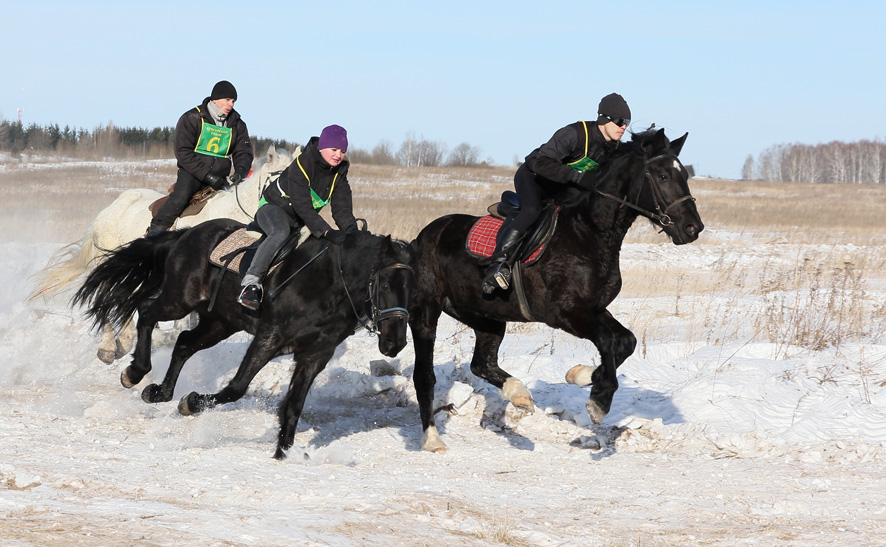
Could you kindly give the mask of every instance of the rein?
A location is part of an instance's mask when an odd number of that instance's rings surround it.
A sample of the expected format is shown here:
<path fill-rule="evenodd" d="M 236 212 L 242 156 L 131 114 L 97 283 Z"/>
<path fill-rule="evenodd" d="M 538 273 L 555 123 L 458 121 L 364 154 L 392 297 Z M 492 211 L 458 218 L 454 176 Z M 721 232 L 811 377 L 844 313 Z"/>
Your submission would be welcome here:
<path fill-rule="evenodd" d="M 642 215 L 652 220 L 657 222 L 664 227 L 671 225 L 672 221 L 668 213 L 671 208 L 687 200 L 695 201 L 694 197 L 687 195 L 669 204 L 662 210 L 661 205 L 664 201 L 661 192 L 660 185 L 654 180 L 649 171 L 649 164 L 654 161 L 664 158 L 671 158 L 678 161 L 676 155 L 672 154 L 662 154 L 645 160 L 644 165 L 644 181 L 649 181 L 656 212 L 646 210 L 630 202 L 623 198 L 607 193 L 595 189 L 597 193 L 604 197 L 611 199 L 619 203 L 623 206 L 629 207 L 637 211 Z M 642 188 L 642 184 L 637 193 L 638 199 Z"/>
<path fill-rule="evenodd" d="M 273 177 L 278 177 L 282 174 L 283 170 L 269 172 L 263 183 L 258 185 L 258 190 L 259 194 L 258 199 L 261 200 L 261 194 L 264 188 L 269 185 Z M 239 183 L 234 185 L 235 197 L 237 204 L 242 212 L 251 220 L 256 220 L 244 207 L 240 201 L 238 187 L 239 189 Z"/>
<path fill-rule="evenodd" d="M 403 318 L 408 320 L 409 316 L 408 309 L 401 307 L 395 307 L 379 309 L 378 302 L 379 298 L 377 281 L 381 272 L 390 269 L 404 269 L 414 274 L 413 268 L 406 264 L 400 263 L 396 263 L 385 266 L 376 271 L 373 271 L 369 279 L 369 298 L 367 301 L 370 303 L 371 315 L 366 321 L 358 312 L 345 282 L 342 266 L 340 245 L 339 248 L 339 269 L 341 281 L 353 311 L 360 325 L 367 330 L 369 334 L 374 335 L 378 333 L 378 324 L 382 321 L 394 318 Z"/>

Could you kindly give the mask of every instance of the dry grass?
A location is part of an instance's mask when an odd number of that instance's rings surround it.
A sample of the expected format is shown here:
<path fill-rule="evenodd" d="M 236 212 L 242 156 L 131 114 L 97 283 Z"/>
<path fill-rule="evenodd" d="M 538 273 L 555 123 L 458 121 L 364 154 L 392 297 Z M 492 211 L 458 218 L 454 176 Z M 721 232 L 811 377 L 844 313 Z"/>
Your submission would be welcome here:
<path fill-rule="evenodd" d="M 643 259 L 623 267 L 624 285 L 621 298 L 613 305 L 613 312 L 644 341 L 678 339 L 717 344 L 736 341 L 771 340 L 787 349 L 794 345 L 816 349 L 850 340 L 886 335 L 886 304 L 875 296 L 886 287 L 886 220 L 879 209 L 886 201 L 886 186 L 793 184 L 693 179 L 690 183 L 707 230 L 690 246 L 677 248 L 641 218 L 631 230 L 625 243 L 666 256 L 685 257 L 685 261 Z M 0 157 L 0 231 L 6 240 L 75 242 L 99 211 L 113 201 L 124 189 L 142 187 L 163 190 L 174 180 L 175 165 L 170 161 L 149 163 L 32 161 L 25 165 Z M 373 231 L 411 240 L 430 220 L 449 213 L 482 214 L 503 190 L 512 189 L 513 168 L 406 168 L 354 165 L 350 173 L 357 216 L 367 218 Z M 691 257 L 703 257 L 703 267 Z"/>

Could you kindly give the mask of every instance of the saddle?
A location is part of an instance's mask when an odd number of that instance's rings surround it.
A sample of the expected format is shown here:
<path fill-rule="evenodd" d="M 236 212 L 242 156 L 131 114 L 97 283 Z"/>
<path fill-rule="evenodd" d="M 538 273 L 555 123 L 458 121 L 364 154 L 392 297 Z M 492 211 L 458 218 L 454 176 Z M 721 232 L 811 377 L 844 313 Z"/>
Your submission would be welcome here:
<path fill-rule="evenodd" d="M 223 240 L 215 247 L 210 255 L 210 263 L 216 266 L 236 273 L 242 277 L 248 269 L 261 242 L 265 239 L 266 235 L 262 233 L 256 224 L 253 222 L 244 228 L 238 229 Z M 287 256 L 303 241 L 303 231 L 292 233 L 272 261 L 268 273 L 272 272 L 280 263 Z"/>
<path fill-rule="evenodd" d="M 210 198 L 219 191 L 207 186 L 197 191 L 191 199 L 188 205 L 179 217 L 185 217 L 199 214 L 202 210 Z M 162 205 L 168 200 L 169 196 L 174 190 L 175 184 L 173 184 L 168 190 L 166 195 L 152 202 L 149 206 L 153 219 Z"/>
<path fill-rule="evenodd" d="M 467 252 L 472 256 L 479 258 L 482 266 L 488 265 L 494 251 L 498 232 L 515 218 L 520 210 L 515 191 L 504 191 L 501 197 L 501 201 L 488 207 L 489 214 L 480 218 L 472 227 L 468 234 L 466 245 Z M 519 262 L 523 266 L 528 266 L 536 262 L 542 255 L 556 228 L 556 224 L 559 208 L 551 201 L 546 201 L 537 221 L 530 228 L 514 255 L 514 262 Z"/>
<path fill-rule="evenodd" d="M 517 250 L 508 261 L 512 267 L 513 289 L 522 314 L 527 321 L 535 321 L 524 288 L 522 278 L 522 268 L 533 264 L 539 260 L 556 229 L 557 219 L 560 208 L 551 200 L 544 202 L 542 211 L 537 220 L 530 228 Z M 488 207 L 489 215 L 480 218 L 470 230 L 466 242 L 467 252 L 472 256 L 480 258 L 479 265 L 486 267 L 489 263 L 494 251 L 498 232 L 515 218 L 521 209 L 515 191 L 504 191 L 500 201 Z"/>
<path fill-rule="evenodd" d="M 221 285 L 221 281 L 226 271 L 232 271 L 242 277 L 247 271 L 261 242 L 266 237 L 254 221 L 244 228 L 240 228 L 218 243 L 211 253 L 209 260 L 211 264 L 219 268 L 218 274 L 214 276 L 214 287 L 208 308 L 211 312 L 214 306 Z M 279 265 L 311 232 L 304 228 L 299 231 L 291 233 L 287 240 L 272 260 L 268 273 L 273 272 Z"/>

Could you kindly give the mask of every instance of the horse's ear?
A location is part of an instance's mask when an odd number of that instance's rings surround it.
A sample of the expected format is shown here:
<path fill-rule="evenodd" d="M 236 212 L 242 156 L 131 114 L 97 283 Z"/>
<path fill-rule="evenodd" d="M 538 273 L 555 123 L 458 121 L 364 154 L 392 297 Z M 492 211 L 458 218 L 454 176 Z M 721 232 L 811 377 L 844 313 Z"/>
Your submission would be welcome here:
<path fill-rule="evenodd" d="M 644 152 L 649 156 L 659 153 L 662 150 L 668 145 L 668 141 L 663 128 L 656 131 L 654 135 L 643 147 Z"/>
<path fill-rule="evenodd" d="M 675 155 L 679 156 L 686 139 L 688 136 L 688 132 L 682 136 L 675 140 L 671 141 L 670 146 L 674 154 Z"/>
<path fill-rule="evenodd" d="M 274 144 L 270 144 L 267 154 L 269 160 L 273 161 L 277 154 L 276 152 L 276 148 Z"/>
<path fill-rule="evenodd" d="M 387 235 L 383 240 L 381 246 L 381 253 L 389 253 L 393 246 L 392 239 L 391 235 Z"/>

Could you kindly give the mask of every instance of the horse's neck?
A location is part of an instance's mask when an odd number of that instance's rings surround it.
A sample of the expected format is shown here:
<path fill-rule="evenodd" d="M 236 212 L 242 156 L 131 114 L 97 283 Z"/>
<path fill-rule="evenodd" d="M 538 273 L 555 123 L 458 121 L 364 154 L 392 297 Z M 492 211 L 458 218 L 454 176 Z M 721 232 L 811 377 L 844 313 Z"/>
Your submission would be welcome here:
<path fill-rule="evenodd" d="M 200 221 L 218 218 L 229 218 L 248 224 L 254 216 L 259 203 L 262 184 L 264 180 L 266 169 L 263 168 L 236 186 L 222 193 L 218 194 L 209 200 L 199 215 Z"/>

